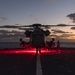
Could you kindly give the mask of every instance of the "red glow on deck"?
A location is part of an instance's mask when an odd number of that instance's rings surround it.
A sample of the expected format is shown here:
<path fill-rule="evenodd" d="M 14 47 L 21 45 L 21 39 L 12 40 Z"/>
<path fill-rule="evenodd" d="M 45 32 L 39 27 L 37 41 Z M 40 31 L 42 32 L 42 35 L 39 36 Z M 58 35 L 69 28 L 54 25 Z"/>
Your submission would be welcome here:
<path fill-rule="evenodd" d="M 0 50 L 0 54 L 21 54 L 30 53 L 35 54 L 36 53 L 36 49 L 34 48 L 32 49 L 26 49 L 28 50 L 22 49 L 2 49 Z"/>
<path fill-rule="evenodd" d="M 0 49 L 0 54 L 36 54 L 36 49 L 35 48 L 27 49 L 23 49 L 19 48 L 21 49 L 13 48 L 9 48 L 11 49 Z M 53 50 L 43 49 L 42 47 L 41 51 L 38 51 L 38 54 L 60 54 L 64 53 L 62 54 L 71 53 L 75 53 L 75 50 L 63 50 L 65 49 L 60 50 L 52 49 Z"/>
<path fill-rule="evenodd" d="M 62 52 L 59 50 L 53 50 L 43 49 L 42 48 L 41 53 L 52 54 L 60 54 Z"/>

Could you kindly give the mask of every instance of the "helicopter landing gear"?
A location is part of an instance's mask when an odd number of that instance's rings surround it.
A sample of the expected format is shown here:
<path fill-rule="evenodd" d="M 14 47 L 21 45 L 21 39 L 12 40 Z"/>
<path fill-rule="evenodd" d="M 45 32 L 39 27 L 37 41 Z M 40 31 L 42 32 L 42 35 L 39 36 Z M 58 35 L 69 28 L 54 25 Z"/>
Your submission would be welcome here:
<path fill-rule="evenodd" d="M 36 54 L 38 54 L 38 52 L 41 53 L 41 49 L 40 48 L 36 48 Z"/>

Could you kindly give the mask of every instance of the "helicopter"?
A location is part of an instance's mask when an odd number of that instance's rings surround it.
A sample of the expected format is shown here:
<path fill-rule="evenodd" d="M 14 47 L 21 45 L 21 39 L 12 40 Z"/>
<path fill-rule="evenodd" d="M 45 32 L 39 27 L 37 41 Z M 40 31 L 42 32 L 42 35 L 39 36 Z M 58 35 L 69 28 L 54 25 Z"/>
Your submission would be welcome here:
<path fill-rule="evenodd" d="M 21 41 L 20 46 L 22 47 L 26 47 L 28 44 L 28 47 L 36 48 L 36 52 L 39 52 L 37 51 L 41 52 L 41 48 L 47 48 L 49 51 L 51 47 L 54 46 L 55 46 L 54 39 L 53 37 L 52 40 L 53 41 L 46 41 L 46 37 L 50 35 L 51 32 L 48 30 L 49 26 L 48 25 L 34 24 L 33 25 L 23 26 L 25 27 L 29 27 L 29 29 L 24 28 L 26 29 L 24 30 L 26 30 L 24 34 L 26 35 L 26 37 L 30 38 L 30 41 L 28 42 L 22 40 L 24 39 L 20 38 L 20 43 Z M 44 30 L 45 29 L 47 30 Z"/>

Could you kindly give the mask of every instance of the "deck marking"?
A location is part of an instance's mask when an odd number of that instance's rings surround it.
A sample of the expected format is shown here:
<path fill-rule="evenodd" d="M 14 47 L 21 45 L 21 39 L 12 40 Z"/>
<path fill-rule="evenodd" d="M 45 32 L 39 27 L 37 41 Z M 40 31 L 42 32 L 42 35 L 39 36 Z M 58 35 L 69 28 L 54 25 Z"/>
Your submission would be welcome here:
<path fill-rule="evenodd" d="M 37 59 L 36 70 L 36 75 L 42 75 L 42 69 L 41 64 L 40 57 L 37 52 Z"/>

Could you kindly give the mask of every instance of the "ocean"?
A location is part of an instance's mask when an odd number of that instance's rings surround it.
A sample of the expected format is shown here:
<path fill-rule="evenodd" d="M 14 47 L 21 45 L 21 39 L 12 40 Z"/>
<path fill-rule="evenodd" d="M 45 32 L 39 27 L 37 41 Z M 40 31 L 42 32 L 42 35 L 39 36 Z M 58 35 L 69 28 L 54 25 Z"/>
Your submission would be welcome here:
<path fill-rule="evenodd" d="M 7 48 L 20 48 L 20 42 L 0 42 L 0 49 Z"/>
<path fill-rule="evenodd" d="M 0 49 L 7 48 L 22 48 L 20 46 L 20 42 L 0 42 Z M 73 42 L 61 42 L 60 45 L 60 47 L 73 48 L 75 48 L 75 42 L 71 43 Z M 55 45 L 56 45 L 56 44 L 55 43 Z"/>

